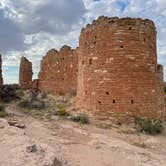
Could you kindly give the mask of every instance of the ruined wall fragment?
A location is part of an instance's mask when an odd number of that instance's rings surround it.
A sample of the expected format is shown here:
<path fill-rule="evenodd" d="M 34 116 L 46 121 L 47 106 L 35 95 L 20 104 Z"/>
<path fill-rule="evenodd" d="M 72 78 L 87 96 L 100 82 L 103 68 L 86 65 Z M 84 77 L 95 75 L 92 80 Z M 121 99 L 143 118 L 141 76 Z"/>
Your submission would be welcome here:
<path fill-rule="evenodd" d="M 3 85 L 3 81 L 2 70 L 2 59 L 0 54 L 0 89 Z"/>
<path fill-rule="evenodd" d="M 57 94 L 61 93 L 62 94 L 69 93 L 72 91 L 76 91 L 77 83 L 77 63 L 78 65 L 76 50 L 72 49 L 68 46 L 64 46 L 60 49 L 59 53 L 57 50 L 53 49 L 49 51 L 48 52 L 45 57 L 44 56 L 41 62 L 41 68 L 39 74 L 39 79 L 38 86 L 40 91 L 43 91 L 50 92 L 53 94 Z"/>
<path fill-rule="evenodd" d="M 20 62 L 19 75 L 19 84 L 21 88 L 26 90 L 27 89 L 31 89 L 32 87 L 32 77 L 33 73 L 32 70 L 32 64 L 29 60 L 24 57 L 22 57 Z"/>

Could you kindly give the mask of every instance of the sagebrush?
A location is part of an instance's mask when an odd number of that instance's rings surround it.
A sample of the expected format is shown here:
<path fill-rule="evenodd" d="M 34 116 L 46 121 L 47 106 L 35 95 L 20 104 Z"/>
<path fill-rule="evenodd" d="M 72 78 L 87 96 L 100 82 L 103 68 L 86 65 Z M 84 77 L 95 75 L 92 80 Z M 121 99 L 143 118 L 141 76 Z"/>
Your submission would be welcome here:
<path fill-rule="evenodd" d="M 149 118 L 135 117 L 134 120 L 136 127 L 139 132 L 142 132 L 153 135 L 160 134 L 163 130 L 164 129 L 162 120 L 155 118 Z"/>

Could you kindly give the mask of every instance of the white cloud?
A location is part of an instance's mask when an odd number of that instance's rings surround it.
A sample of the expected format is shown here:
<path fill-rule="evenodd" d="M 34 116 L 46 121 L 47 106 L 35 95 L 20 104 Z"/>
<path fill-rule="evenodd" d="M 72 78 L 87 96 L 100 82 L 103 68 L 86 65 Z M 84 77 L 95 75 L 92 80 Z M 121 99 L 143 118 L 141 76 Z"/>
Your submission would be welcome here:
<path fill-rule="evenodd" d="M 82 27 L 89 23 L 94 19 L 101 15 L 125 17 L 139 17 L 152 19 L 155 23 L 157 28 L 158 34 L 158 47 L 159 63 L 165 64 L 165 71 L 166 69 L 166 48 L 165 50 L 166 40 L 165 36 L 166 30 L 166 0 L 100 0 L 43 0 L 1 0 L 0 10 L 2 7 L 6 14 L 8 20 L 18 27 L 21 35 L 21 41 L 24 45 L 29 47 L 18 51 L 18 46 L 13 47 L 12 51 L 7 52 L 3 59 L 4 64 L 10 66 L 18 66 L 20 57 L 24 55 L 31 60 L 34 66 L 35 71 L 38 71 L 40 61 L 45 54 L 49 49 L 54 48 L 59 49 L 62 45 L 67 44 L 75 48 L 78 44 L 79 34 Z M 20 49 L 24 47 L 19 42 L 15 42 L 20 44 Z M 22 41 L 22 37 L 26 37 L 23 43 Z M 0 40 L 0 44 L 4 40 Z"/>

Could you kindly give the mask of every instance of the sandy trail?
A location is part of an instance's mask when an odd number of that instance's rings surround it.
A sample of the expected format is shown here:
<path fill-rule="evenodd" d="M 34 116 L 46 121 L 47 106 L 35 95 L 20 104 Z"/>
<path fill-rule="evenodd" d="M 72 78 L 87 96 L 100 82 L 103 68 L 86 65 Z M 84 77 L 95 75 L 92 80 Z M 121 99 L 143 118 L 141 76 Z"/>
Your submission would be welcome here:
<path fill-rule="evenodd" d="M 166 156 L 166 142 L 165 135 L 157 136 L 156 137 L 143 135 L 138 136 L 133 134 L 129 134 L 119 133 L 117 129 L 106 130 L 97 128 L 92 125 L 88 125 L 82 126 L 78 124 L 68 121 L 60 120 L 61 121 L 51 120 L 41 121 L 20 113 L 13 107 L 8 107 L 8 112 L 14 112 L 14 118 L 21 123 L 25 124 L 26 127 L 24 129 L 20 129 L 16 127 L 9 126 L 6 120 L 0 118 L 0 125 L 5 127 L 0 129 L 0 166 L 53 166 L 53 161 L 55 157 L 61 161 L 66 166 L 165 166 Z M 37 148 L 37 152 L 33 153 L 29 153 L 26 151 L 26 147 L 35 144 L 36 144 Z M 146 148 L 142 148 L 134 145 L 135 142 L 140 139 L 143 140 L 146 145 Z"/>

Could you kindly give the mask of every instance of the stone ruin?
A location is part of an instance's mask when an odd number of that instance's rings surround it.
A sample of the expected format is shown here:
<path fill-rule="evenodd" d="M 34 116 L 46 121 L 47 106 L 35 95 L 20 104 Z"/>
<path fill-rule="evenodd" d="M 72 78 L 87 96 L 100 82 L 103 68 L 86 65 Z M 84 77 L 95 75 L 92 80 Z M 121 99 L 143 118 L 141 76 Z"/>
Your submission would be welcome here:
<path fill-rule="evenodd" d="M 59 53 L 58 51 L 54 49 L 50 50 L 42 60 L 41 63 L 41 68 L 39 74 L 38 89 L 41 91 L 45 91 L 53 93 L 51 94 L 56 94 L 60 93 L 63 94 L 68 93 L 74 91 L 76 91 L 77 83 L 77 68 L 78 60 L 76 52 L 76 50 L 72 49 L 68 46 L 64 46 L 60 49 Z"/>
<path fill-rule="evenodd" d="M 20 62 L 19 75 L 19 84 L 21 88 L 25 90 L 27 89 L 31 89 L 32 87 L 32 74 L 33 76 L 32 67 L 32 63 L 29 61 L 24 57 L 22 57 Z"/>
<path fill-rule="evenodd" d="M 34 81 L 33 87 L 37 90 L 50 92 L 54 94 L 61 93 L 67 93 L 71 91 L 77 91 L 76 106 L 80 109 L 92 114 L 97 117 L 114 118 L 124 120 L 124 121 L 130 117 L 136 116 L 157 117 L 163 119 L 164 117 L 164 104 L 163 81 L 163 66 L 157 64 L 156 37 L 156 29 L 154 24 L 151 20 L 136 18 L 120 18 L 116 17 L 110 18 L 102 16 L 82 29 L 79 41 L 79 47 L 75 50 L 67 46 L 62 47 L 60 51 L 53 49 L 48 52 L 41 62 L 41 68 L 39 74 L 39 79 Z M 31 88 L 32 84 L 31 75 L 32 77 L 31 65 L 23 58 L 20 62 L 29 64 L 25 67 L 20 66 L 20 83 L 21 87 Z"/>
<path fill-rule="evenodd" d="M 146 116 L 162 118 L 164 117 L 163 79 L 163 70 L 162 66 L 157 64 L 156 37 L 156 29 L 154 23 L 149 20 L 126 18 L 116 18 L 100 17 L 81 31 L 79 44 L 78 75 L 77 98 L 77 106 L 86 110 L 97 116 L 114 117 L 125 120 L 126 117 L 138 116 Z"/>
<path fill-rule="evenodd" d="M 2 63 L 1 54 L 0 57 L 0 88 L 2 88 L 3 84 L 2 69 Z"/>

